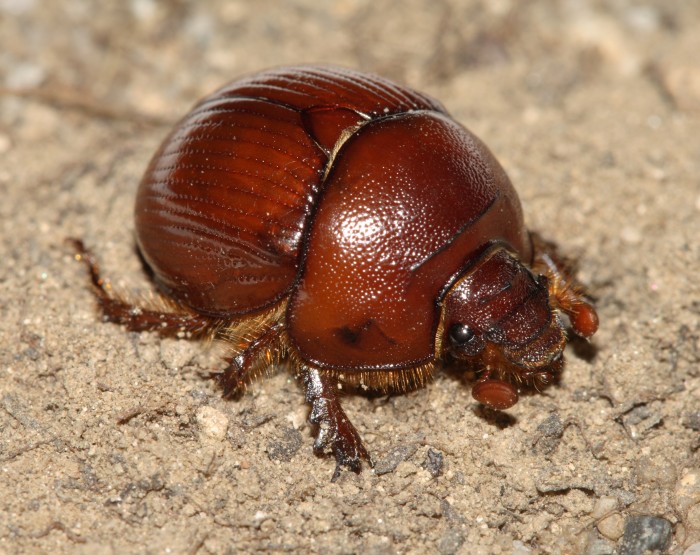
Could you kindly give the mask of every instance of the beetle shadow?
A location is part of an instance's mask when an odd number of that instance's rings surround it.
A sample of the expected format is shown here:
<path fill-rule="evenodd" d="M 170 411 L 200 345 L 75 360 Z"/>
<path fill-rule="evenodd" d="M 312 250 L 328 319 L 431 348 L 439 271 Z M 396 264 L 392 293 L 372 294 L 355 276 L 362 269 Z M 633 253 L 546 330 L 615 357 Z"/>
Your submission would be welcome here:
<path fill-rule="evenodd" d="M 518 419 L 509 413 L 499 410 L 497 410 L 482 404 L 478 404 L 472 411 L 475 415 L 488 424 L 500 430 L 503 430 L 511 427 L 517 424 Z"/>
<path fill-rule="evenodd" d="M 598 346 L 590 340 L 580 337 L 570 332 L 568 339 L 568 344 L 576 357 L 590 363 L 597 357 L 599 350 Z"/>

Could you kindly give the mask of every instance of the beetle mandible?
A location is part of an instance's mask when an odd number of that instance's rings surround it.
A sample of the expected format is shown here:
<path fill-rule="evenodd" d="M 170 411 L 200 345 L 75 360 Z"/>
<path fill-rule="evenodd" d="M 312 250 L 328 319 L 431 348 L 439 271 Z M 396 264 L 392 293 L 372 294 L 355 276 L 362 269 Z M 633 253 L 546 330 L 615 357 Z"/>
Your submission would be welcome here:
<path fill-rule="evenodd" d="M 453 357 L 481 374 L 472 391 L 477 401 L 501 410 L 516 404 L 521 385 L 546 385 L 561 371 L 566 340 L 564 314 L 573 333 L 588 339 L 598 330 L 597 313 L 554 246 L 525 229 L 519 198 L 500 164 L 478 138 L 451 118 L 439 101 L 374 75 L 333 67 L 302 66 L 268 70 L 234 82 L 200 101 L 170 133 L 152 159 L 138 190 L 135 211 L 136 241 L 168 308 L 134 305 L 112 290 L 101 276 L 94 255 L 75 239 L 76 256 L 86 262 L 103 316 L 134 331 L 155 331 L 164 336 L 217 337 L 231 345 L 228 366 L 219 376 L 225 395 L 237 394 L 265 368 L 287 357 L 305 388 L 312 423 L 318 425 L 315 451 L 331 450 L 336 458 L 335 479 L 343 466 L 359 472 L 362 459 L 372 462 L 359 434 L 342 409 L 338 392 L 344 387 L 403 392 L 423 386 L 431 378 L 438 362 Z"/>

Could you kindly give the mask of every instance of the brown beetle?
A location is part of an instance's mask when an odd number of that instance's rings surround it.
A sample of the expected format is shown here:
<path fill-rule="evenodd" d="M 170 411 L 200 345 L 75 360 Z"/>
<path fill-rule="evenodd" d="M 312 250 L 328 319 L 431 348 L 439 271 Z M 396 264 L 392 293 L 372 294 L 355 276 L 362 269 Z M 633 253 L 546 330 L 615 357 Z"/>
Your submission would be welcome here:
<path fill-rule="evenodd" d="M 287 356 L 305 385 L 311 422 L 318 425 L 316 452 L 330 448 L 337 459 L 335 478 L 343 465 L 359 471 L 362 457 L 372 462 L 357 432 L 340 405 L 339 390 L 346 387 L 404 392 L 424 385 L 439 361 L 451 356 L 482 373 L 472 392 L 477 401 L 502 410 L 518 402 L 517 385 L 546 385 L 561 369 L 566 338 L 559 314 L 566 314 L 573 332 L 588 339 L 597 329 L 597 314 L 552 246 L 525 230 L 518 197 L 502 167 L 479 139 L 449 117 L 440 102 L 373 75 L 331 67 L 294 67 L 268 71 L 231 83 L 200 102 L 172 131 L 150 163 L 138 191 L 135 214 L 138 245 L 169 308 L 135 306 L 112 291 L 101 277 L 95 259 L 77 240 L 78 257 L 87 263 L 104 318 L 135 331 L 151 330 L 167 336 L 218 337 L 230 342 L 232 355 L 220 378 L 226 396 L 239 392 L 261 371 Z"/>

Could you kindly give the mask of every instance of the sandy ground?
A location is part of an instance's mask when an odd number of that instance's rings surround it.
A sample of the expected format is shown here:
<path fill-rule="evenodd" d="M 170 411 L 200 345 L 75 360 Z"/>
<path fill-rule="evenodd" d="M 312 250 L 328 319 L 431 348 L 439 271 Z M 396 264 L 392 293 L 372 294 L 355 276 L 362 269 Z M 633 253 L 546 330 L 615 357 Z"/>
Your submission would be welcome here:
<path fill-rule="evenodd" d="M 246 552 L 506 554 L 549 553 L 636 553 L 622 533 L 636 515 L 654 515 L 671 524 L 669 552 L 681 554 L 700 541 L 700 39 L 700 6 L 697 2 L 388 0 L 215 2 L 134 0 L 122 2 L 0 0 L 0 553 L 225 553 Z M 521 195 L 528 224 L 580 259 L 581 276 L 596 297 L 602 325 L 592 347 L 570 348 L 561 384 L 525 398 L 505 415 L 482 410 L 471 398 L 469 381 L 444 372 L 426 389 L 402 396 L 347 398 L 345 407 L 378 462 L 378 468 L 330 482 L 334 460 L 314 456 L 302 390 L 286 372 L 256 384 L 240 401 L 225 401 L 206 373 L 220 364 L 218 354 L 198 344 L 129 333 L 99 321 L 83 271 L 62 242 L 66 236 L 80 236 L 94 248 L 115 285 L 138 292 L 150 289 L 134 249 L 132 206 L 139 175 L 168 128 L 200 97 L 234 77 L 267 67 L 302 62 L 328 62 L 377 72 L 439 97 L 455 117 L 484 139 L 504 165 Z"/>

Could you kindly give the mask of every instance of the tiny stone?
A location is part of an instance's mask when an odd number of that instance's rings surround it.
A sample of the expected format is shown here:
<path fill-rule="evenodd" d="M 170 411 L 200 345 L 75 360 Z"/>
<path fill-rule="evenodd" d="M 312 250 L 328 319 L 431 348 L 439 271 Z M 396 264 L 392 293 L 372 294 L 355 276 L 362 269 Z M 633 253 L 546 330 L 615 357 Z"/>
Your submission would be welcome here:
<path fill-rule="evenodd" d="M 543 422 L 538 425 L 537 430 L 539 433 L 546 437 L 561 437 L 564 431 L 564 427 L 560 417 L 555 413 L 546 418 Z"/>
<path fill-rule="evenodd" d="M 411 457 L 417 450 L 418 446 L 414 444 L 409 445 L 403 445 L 393 448 L 387 455 L 377 462 L 374 469 L 374 473 L 377 475 L 383 475 L 394 471 L 400 463 Z"/>
<path fill-rule="evenodd" d="M 660 455 L 652 457 L 643 457 L 639 458 L 634 472 L 639 484 L 652 484 L 657 488 L 662 487 L 671 489 L 676 484 L 677 472 L 676 463 Z"/>
<path fill-rule="evenodd" d="M 271 460 L 275 460 L 283 462 L 289 462 L 298 451 L 303 443 L 301 433 L 297 430 L 293 428 L 288 428 L 284 430 L 282 437 L 277 438 L 267 446 L 267 450 L 268 456 Z"/>
<path fill-rule="evenodd" d="M 259 510 L 253 516 L 253 523 L 255 527 L 259 528 L 262 524 L 264 522 L 269 519 L 269 515 L 268 514 L 264 512 Z"/>
<path fill-rule="evenodd" d="M 684 469 L 681 476 L 676 485 L 674 493 L 676 499 L 675 503 L 678 510 L 682 512 L 686 512 L 692 507 L 700 504 L 700 469 Z"/>
<path fill-rule="evenodd" d="M 700 410 L 688 414 L 683 418 L 682 422 L 685 427 L 691 429 L 695 431 L 700 431 Z"/>
<path fill-rule="evenodd" d="M 598 530 L 604 537 L 614 541 L 616 541 L 624 534 L 624 517 L 618 513 L 614 513 L 600 521 L 597 525 Z"/>
<path fill-rule="evenodd" d="M 700 543 L 696 543 L 690 546 L 689 546 L 687 550 L 682 554 L 684 555 L 700 555 Z"/>
<path fill-rule="evenodd" d="M 558 503 L 547 503 L 544 507 L 545 511 L 550 514 L 557 517 L 561 517 L 566 511 L 564 507 Z"/>
<path fill-rule="evenodd" d="M 538 425 L 536 437 L 533 442 L 533 448 L 538 452 L 545 454 L 550 454 L 557 448 L 564 431 L 564 425 L 557 413 L 551 415 Z"/>
<path fill-rule="evenodd" d="M 619 555 L 638 555 L 645 552 L 654 550 L 662 552 L 666 550 L 671 543 L 672 528 L 671 524 L 668 520 L 653 516 L 644 515 L 640 516 L 629 516 L 625 525 L 624 535 L 619 553 Z"/>
<path fill-rule="evenodd" d="M 442 453 L 431 448 L 429 448 L 427 452 L 425 461 L 423 463 L 423 468 L 427 470 L 433 477 L 439 477 L 442 473 L 444 457 Z"/>
<path fill-rule="evenodd" d="M 445 499 L 442 499 L 440 505 L 440 511 L 443 517 L 449 521 L 458 523 L 462 525 L 465 521 L 464 517 Z"/>
<path fill-rule="evenodd" d="M 225 439 L 228 427 L 228 419 L 225 414 L 214 408 L 209 406 L 203 406 L 198 409 L 196 413 L 196 420 L 201 433 L 205 436 L 218 441 Z"/>
<path fill-rule="evenodd" d="M 592 512 L 592 517 L 596 519 L 602 518 L 607 516 L 617 509 L 618 505 L 617 499 L 613 497 L 600 497 L 596 502 Z"/>
<path fill-rule="evenodd" d="M 621 505 L 626 507 L 630 505 L 636 501 L 637 497 L 635 493 L 631 491 L 628 491 L 623 489 L 619 489 L 615 491 L 615 495 Z"/>
<path fill-rule="evenodd" d="M 275 521 L 271 519 L 265 519 L 260 525 L 260 530 L 265 533 L 269 533 L 271 532 L 276 528 Z"/>

